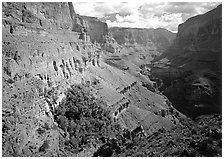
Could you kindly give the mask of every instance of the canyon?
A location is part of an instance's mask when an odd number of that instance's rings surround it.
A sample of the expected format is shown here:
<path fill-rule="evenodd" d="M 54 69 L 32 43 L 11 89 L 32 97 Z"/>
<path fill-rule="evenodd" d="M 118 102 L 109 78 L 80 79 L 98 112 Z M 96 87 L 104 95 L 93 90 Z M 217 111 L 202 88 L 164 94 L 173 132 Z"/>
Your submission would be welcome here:
<path fill-rule="evenodd" d="M 108 111 L 111 125 L 118 124 L 123 135 L 141 133 L 142 137 L 149 138 L 159 133 L 170 132 L 186 127 L 184 121 L 191 121 L 189 113 L 176 105 L 180 104 L 176 98 L 171 96 L 179 93 L 175 88 L 180 89 L 186 86 L 178 79 L 184 77 L 183 81 L 189 79 L 187 84 L 191 85 L 188 95 L 189 103 L 195 100 L 195 88 L 203 87 L 203 92 L 198 93 L 209 94 L 209 101 L 205 101 L 206 95 L 200 101 L 197 105 L 216 99 L 220 100 L 220 69 L 221 63 L 216 63 L 220 58 L 221 39 L 220 16 L 220 6 L 216 9 L 205 14 L 206 18 L 202 15 L 196 19 L 192 18 L 180 25 L 177 35 L 164 29 L 108 28 L 107 24 L 94 17 L 82 16 L 76 13 L 71 2 L 18 3 L 2 2 L 2 9 L 2 140 L 2 155 L 7 157 L 16 156 L 38 157 L 83 156 L 94 156 L 109 143 L 113 141 L 119 142 L 116 137 L 107 137 L 108 143 L 97 142 L 101 139 L 96 138 L 88 144 L 77 151 L 65 149 L 60 146 L 77 139 L 70 135 L 68 130 L 62 127 L 61 121 L 70 119 L 59 118 L 58 111 L 63 108 L 63 104 L 68 102 L 69 96 L 68 90 L 75 89 L 74 85 L 85 85 L 92 94 L 88 97 L 99 99 L 103 109 Z M 200 21 L 198 25 L 192 26 L 191 20 Z M 203 60 L 212 63 L 208 69 Z M 190 38 L 196 39 L 193 48 Z M 189 26 L 197 28 L 193 34 Z M 197 58 L 189 59 L 196 53 Z M 219 126 L 211 132 L 218 130 L 220 135 Z M 198 67 L 198 60 L 202 61 Z M 174 58 L 177 53 L 179 58 Z M 214 118 L 219 121 L 219 116 Z M 207 48 L 208 43 L 212 45 Z M 219 41 L 214 42 L 217 38 Z"/>
<path fill-rule="evenodd" d="M 222 7 L 220 4 L 218 7 L 204 14 L 193 17 L 189 19 L 178 27 L 178 32 L 173 44 L 166 50 L 164 54 L 154 59 L 152 63 L 152 74 L 164 80 L 164 84 L 161 89 L 167 97 L 171 100 L 178 110 L 182 110 L 182 113 L 193 116 L 197 116 L 201 114 L 207 114 L 216 112 L 221 113 L 221 93 L 222 81 L 221 83 L 222 75 L 222 59 L 221 61 L 222 53 L 222 15 L 221 17 Z"/>

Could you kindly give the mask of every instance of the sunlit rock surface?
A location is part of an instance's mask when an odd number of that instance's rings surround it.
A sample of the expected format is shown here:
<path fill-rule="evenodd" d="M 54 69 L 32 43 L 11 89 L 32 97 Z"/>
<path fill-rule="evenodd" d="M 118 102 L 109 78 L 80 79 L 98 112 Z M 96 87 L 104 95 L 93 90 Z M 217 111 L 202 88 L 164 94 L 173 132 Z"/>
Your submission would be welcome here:
<path fill-rule="evenodd" d="M 71 3 L 9 3 L 3 2 L 3 9 L 2 37 L 3 87 L 3 101 L 2 105 L 3 123 L 3 156 L 61 156 L 66 155 L 58 148 L 60 138 L 66 138 L 67 133 L 58 127 L 52 116 L 53 112 L 58 106 L 65 96 L 64 91 L 73 84 L 88 83 L 93 90 L 94 94 L 97 98 L 102 98 L 106 103 L 105 108 L 110 109 L 112 119 L 120 123 L 123 129 L 133 130 L 140 125 L 143 127 L 145 135 L 150 135 L 161 129 L 170 130 L 179 124 L 179 118 L 184 116 L 180 114 L 171 105 L 166 97 L 159 93 L 150 91 L 141 85 L 142 83 L 133 71 L 134 66 L 130 69 L 114 66 L 106 62 L 111 53 L 110 46 L 114 52 L 119 52 L 119 46 L 111 37 L 107 32 L 107 25 L 92 17 L 83 17 L 76 14 Z M 69 156 L 76 156 L 76 154 L 66 154 Z M 109 36 L 109 40 L 105 40 L 105 36 Z"/>

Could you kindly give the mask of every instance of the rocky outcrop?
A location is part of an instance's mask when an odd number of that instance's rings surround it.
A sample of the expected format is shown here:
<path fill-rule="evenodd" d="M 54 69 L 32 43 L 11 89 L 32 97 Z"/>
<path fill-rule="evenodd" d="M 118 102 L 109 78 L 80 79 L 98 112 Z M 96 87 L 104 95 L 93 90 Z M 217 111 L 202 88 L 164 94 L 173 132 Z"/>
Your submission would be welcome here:
<path fill-rule="evenodd" d="M 102 47 L 102 48 L 108 52 L 111 53 L 119 53 L 120 51 L 120 47 L 116 40 L 114 39 L 110 33 L 109 34 L 103 37 L 104 44 L 103 42 Z"/>

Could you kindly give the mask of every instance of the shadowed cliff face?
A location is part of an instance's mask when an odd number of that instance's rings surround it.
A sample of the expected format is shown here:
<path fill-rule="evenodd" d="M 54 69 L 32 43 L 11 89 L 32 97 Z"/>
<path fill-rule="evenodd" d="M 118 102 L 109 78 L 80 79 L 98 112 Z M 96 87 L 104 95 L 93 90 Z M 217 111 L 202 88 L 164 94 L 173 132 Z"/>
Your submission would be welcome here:
<path fill-rule="evenodd" d="M 191 18 L 182 24 L 180 24 L 178 28 L 178 32 L 175 45 L 181 48 L 184 46 L 184 50 L 193 45 L 199 49 L 197 50 L 204 49 L 208 49 L 212 50 L 216 48 L 218 52 L 221 47 L 222 19 L 222 7 L 220 4 L 218 7 L 202 15 L 199 15 Z M 191 48 L 187 49 L 190 50 L 190 49 Z"/>
<path fill-rule="evenodd" d="M 202 15 L 200 15 L 191 18 L 182 24 L 179 25 L 176 39 L 174 40 L 174 44 L 161 56 L 153 61 L 158 61 L 163 58 L 168 58 L 173 66 L 181 66 L 185 68 L 197 69 L 194 71 L 198 71 L 204 68 L 208 69 L 203 65 L 203 61 L 209 63 L 213 61 L 219 62 L 217 65 L 213 65 L 208 68 L 217 72 L 220 71 L 220 67 L 218 71 L 216 66 L 220 66 L 221 49 L 222 49 L 221 45 L 222 39 L 221 41 L 222 29 L 222 7 L 221 5 L 216 8 Z M 196 65 L 197 62 L 197 67 Z"/>
<path fill-rule="evenodd" d="M 220 112 L 221 108 L 221 90 L 222 52 L 222 7 L 221 5 L 216 8 L 204 14 L 193 17 L 189 19 L 178 27 L 178 32 L 173 44 L 164 54 L 153 60 L 153 65 L 152 74 L 159 77 L 168 82 L 166 84 L 163 88 L 164 92 L 179 110 L 181 110 L 190 115 L 194 114 L 195 115 L 206 113 Z"/>

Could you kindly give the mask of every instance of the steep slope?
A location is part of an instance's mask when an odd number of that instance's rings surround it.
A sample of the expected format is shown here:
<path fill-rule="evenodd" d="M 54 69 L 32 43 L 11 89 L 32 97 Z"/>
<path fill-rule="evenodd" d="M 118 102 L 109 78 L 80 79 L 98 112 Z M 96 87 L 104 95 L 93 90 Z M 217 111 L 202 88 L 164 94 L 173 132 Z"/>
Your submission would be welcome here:
<path fill-rule="evenodd" d="M 221 59 L 222 55 L 222 7 L 220 4 L 218 7 L 204 14 L 193 17 L 189 19 L 178 27 L 177 37 L 174 41 L 173 45 L 162 55 L 153 61 L 152 70 L 153 75 L 161 78 L 165 83 L 163 87 L 164 92 L 175 105 L 180 110 L 191 115 L 197 115 L 201 113 L 207 113 L 220 112 L 221 108 L 221 70 L 222 63 Z"/>
<path fill-rule="evenodd" d="M 105 61 L 109 53 L 104 50 L 106 46 L 104 43 L 109 44 L 112 39 L 107 33 L 107 25 L 94 18 L 82 17 L 76 14 L 71 3 L 17 3 L 3 2 L 2 35 L 2 62 L 3 100 L 2 104 L 3 124 L 3 156 L 76 156 L 80 154 L 82 149 L 75 153 L 71 146 L 71 150 L 64 150 L 63 145 L 70 143 L 70 140 L 75 139 L 68 135 L 67 131 L 60 128 L 55 117 L 55 113 L 62 101 L 67 99 L 66 90 L 74 84 L 78 84 L 89 85 L 95 98 L 101 98 L 104 102 L 104 108 L 109 110 L 112 122 L 121 124 L 123 130 L 132 131 L 141 126 L 146 136 L 150 135 L 161 129 L 169 130 L 179 125 L 179 118 L 186 118 L 171 106 L 167 98 L 158 92 L 149 90 L 142 86 L 142 82 L 135 76 L 114 66 L 108 65 Z M 98 142 L 89 143 L 100 147 Z M 88 155 L 93 155 L 88 151 Z"/>

